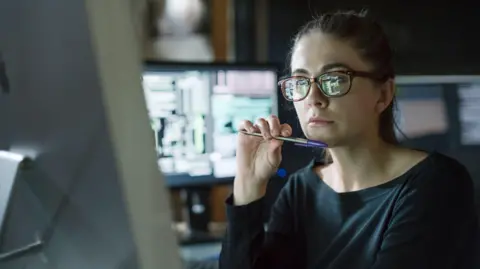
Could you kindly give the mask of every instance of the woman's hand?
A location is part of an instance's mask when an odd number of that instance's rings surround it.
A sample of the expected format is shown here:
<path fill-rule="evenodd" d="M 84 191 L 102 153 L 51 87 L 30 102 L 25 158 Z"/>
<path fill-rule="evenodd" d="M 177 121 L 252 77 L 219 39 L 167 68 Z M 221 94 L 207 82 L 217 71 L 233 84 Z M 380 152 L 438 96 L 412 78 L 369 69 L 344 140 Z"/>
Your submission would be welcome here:
<path fill-rule="evenodd" d="M 280 124 L 278 117 L 272 115 L 267 119 L 259 118 L 255 125 L 251 122 L 246 120 L 241 123 L 238 129 L 243 130 L 248 132 L 261 133 L 262 137 L 251 136 L 240 133 L 237 142 L 237 151 L 236 155 L 237 173 L 234 183 L 234 200 L 236 205 L 241 205 L 250 203 L 260 198 L 265 194 L 265 190 L 268 180 L 277 170 L 282 160 L 281 149 L 283 142 L 272 138 L 276 136 L 290 137 L 292 130 L 288 124 Z"/>

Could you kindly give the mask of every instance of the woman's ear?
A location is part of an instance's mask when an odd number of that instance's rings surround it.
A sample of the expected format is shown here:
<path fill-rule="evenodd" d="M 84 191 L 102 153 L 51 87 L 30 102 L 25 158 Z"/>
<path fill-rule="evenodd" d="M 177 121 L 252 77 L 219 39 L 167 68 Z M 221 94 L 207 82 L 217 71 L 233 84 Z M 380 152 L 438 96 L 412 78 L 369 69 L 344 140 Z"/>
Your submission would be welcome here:
<path fill-rule="evenodd" d="M 392 102 L 395 95 L 395 83 L 393 79 L 389 79 L 381 85 L 380 90 L 380 96 L 378 100 L 377 105 L 376 107 L 379 114 L 383 112 Z"/>

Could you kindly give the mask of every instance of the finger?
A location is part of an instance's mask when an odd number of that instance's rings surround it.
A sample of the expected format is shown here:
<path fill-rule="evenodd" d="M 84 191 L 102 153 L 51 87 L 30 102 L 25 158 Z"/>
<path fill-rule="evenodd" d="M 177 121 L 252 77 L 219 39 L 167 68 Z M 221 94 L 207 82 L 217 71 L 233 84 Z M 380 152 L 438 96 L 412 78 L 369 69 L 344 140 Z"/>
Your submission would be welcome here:
<path fill-rule="evenodd" d="M 256 125 L 260 130 L 260 131 L 264 138 L 269 140 L 272 137 L 270 132 L 270 128 L 268 123 L 265 119 L 261 118 L 260 118 L 256 121 Z"/>
<path fill-rule="evenodd" d="M 273 139 L 269 141 L 269 151 L 275 154 L 280 152 L 282 147 L 282 146 L 284 143 L 284 141 L 275 139 Z"/>
<path fill-rule="evenodd" d="M 281 152 L 281 149 L 284 142 L 282 141 L 273 139 L 273 140 L 270 141 L 269 146 L 269 151 L 272 153 L 276 154 Z"/>
<path fill-rule="evenodd" d="M 277 116 L 273 115 L 270 115 L 267 120 L 269 125 L 271 135 L 275 137 L 278 136 L 280 136 L 281 129 L 280 122 Z"/>
<path fill-rule="evenodd" d="M 280 130 L 282 136 L 284 137 L 288 137 L 292 135 L 292 129 L 290 125 L 288 124 L 281 124 L 280 128 L 281 132 Z"/>
<path fill-rule="evenodd" d="M 256 127 L 255 127 L 251 121 L 247 120 L 242 120 L 238 126 L 237 130 L 249 132 L 253 133 L 258 131 Z"/>

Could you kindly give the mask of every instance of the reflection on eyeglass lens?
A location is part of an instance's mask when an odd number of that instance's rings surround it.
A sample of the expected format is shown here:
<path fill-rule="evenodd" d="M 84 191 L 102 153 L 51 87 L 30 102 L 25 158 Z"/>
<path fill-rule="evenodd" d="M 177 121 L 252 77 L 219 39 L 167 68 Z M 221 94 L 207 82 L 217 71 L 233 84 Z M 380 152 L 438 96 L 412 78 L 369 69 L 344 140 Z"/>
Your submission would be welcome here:
<path fill-rule="evenodd" d="M 344 74 L 330 74 L 321 78 L 321 88 L 324 94 L 328 96 L 337 96 L 345 94 L 346 91 L 348 91 L 349 85 L 349 76 Z"/>
<path fill-rule="evenodd" d="M 340 96 L 345 94 L 349 90 L 350 84 L 350 77 L 346 74 L 333 72 L 331 73 L 325 74 L 319 77 L 317 81 L 317 85 L 326 96 L 331 97 Z M 282 90 L 284 93 L 287 100 L 294 101 L 303 99 L 307 96 L 311 85 L 310 79 L 301 77 L 293 77 L 286 80 L 282 85 Z"/>
<path fill-rule="evenodd" d="M 310 87 L 310 83 L 308 79 L 304 78 L 291 78 L 287 80 L 286 80 L 284 84 L 284 88 L 285 96 L 290 100 L 297 100 L 302 98 L 306 96 Z"/>

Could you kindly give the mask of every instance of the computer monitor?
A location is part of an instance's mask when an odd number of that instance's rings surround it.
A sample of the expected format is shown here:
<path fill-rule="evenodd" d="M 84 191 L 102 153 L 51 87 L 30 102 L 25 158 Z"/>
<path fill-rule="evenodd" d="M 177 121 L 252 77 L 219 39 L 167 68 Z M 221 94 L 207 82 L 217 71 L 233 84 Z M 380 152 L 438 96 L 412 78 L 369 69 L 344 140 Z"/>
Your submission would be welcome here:
<path fill-rule="evenodd" d="M 152 149 L 154 144 L 141 84 L 141 64 L 139 47 L 135 39 L 128 1 L 62 1 L 48 0 L 37 2 L 22 0 L 5 0 L 0 3 L 0 51 L 3 67 L 0 76 L 2 91 L 0 95 L 0 140 L 1 150 L 20 156 L 30 156 L 31 164 L 16 175 L 2 231 L 0 245 L 0 269 L 33 268 L 103 269 L 138 268 L 180 268 L 179 252 L 173 231 L 167 192 Z"/>
<path fill-rule="evenodd" d="M 420 148 L 445 150 L 449 151 L 454 150 L 462 146 L 472 146 L 480 144 L 480 119 L 479 115 L 480 107 L 480 94 L 478 93 L 480 84 L 480 76 L 439 76 L 398 76 L 396 80 L 397 86 L 398 115 L 397 122 L 400 128 L 399 138 L 408 143 L 412 141 L 422 146 Z M 403 139 L 404 133 L 408 139 Z"/>
<path fill-rule="evenodd" d="M 260 117 L 266 117 L 277 112 L 277 96 L 278 92 L 277 79 L 278 68 L 272 65 L 204 64 L 172 63 L 147 62 L 143 74 L 143 85 L 152 126 L 156 139 L 156 148 L 159 165 L 164 173 L 169 186 L 174 187 L 205 185 L 217 183 L 230 183 L 236 172 L 235 160 L 236 150 L 237 127 L 241 120 L 247 119 L 253 121 Z"/>

